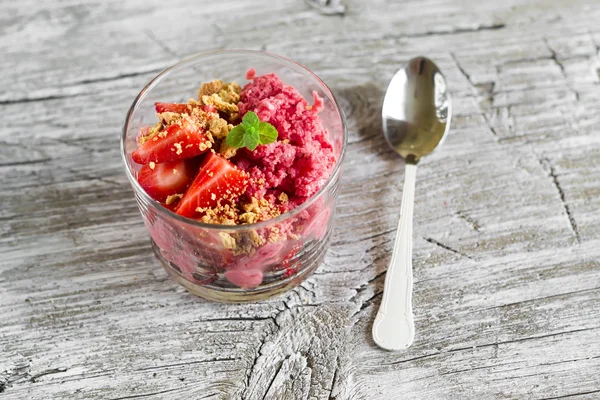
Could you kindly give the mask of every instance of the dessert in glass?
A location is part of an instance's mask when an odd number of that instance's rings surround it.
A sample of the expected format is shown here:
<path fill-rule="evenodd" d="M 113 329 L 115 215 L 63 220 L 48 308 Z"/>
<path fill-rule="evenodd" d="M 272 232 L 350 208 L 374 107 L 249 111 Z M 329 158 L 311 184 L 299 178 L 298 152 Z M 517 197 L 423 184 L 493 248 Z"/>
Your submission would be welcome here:
<path fill-rule="evenodd" d="M 162 72 L 145 87 L 131 106 L 124 125 L 121 144 L 123 160 L 155 252 L 168 274 L 192 293 L 210 300 L 229 302 L 256 301 L 287 290 L 297 285 L 315 270 L 324 258 L 333 228 L 338 186 L 347 138 L 344 116 L 329 88 L 313 73 L 290 60 L 263 52 L 232 50 L 202 54 L 186 60 Z"/>

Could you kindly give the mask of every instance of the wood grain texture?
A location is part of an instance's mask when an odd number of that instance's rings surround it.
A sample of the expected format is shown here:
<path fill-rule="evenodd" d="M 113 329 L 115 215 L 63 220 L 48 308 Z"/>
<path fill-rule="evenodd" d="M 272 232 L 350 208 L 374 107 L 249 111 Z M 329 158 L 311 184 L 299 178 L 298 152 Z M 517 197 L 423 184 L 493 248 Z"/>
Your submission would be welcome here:
<path fill-rule="evenodd" d="M 0 131 L 0 394 L 2 399 L 502 399 L 600 399 L 600 48 L 600 3 L 590 0 L 508 0 L 500 2 L 469 0 L 347 1 L 342 14 L 324 15 L 301 0 L 272 1 L 268 7 L 249 0 L 208 2 L 108 1 L 2 1 L 0 20 L 0 110 L 5 118 Z M 309 280 L 287 294 L 260 303 L 245 305 L 213 304 L 193 297 L 168 279 L 154 257 L 120 161 L 118 136 L 125 113 L 136 94 L 157 72 L 188 55 L 217 48 L 263 49 L 289 57 L 314 70 L 338 95 L 349 121 L 349 144 L 333 242 L 325 262 Z M 403 164 L 382 141 L 379 113 L 387 81 L 402 64 L 419 53 L 432 57 L 444 72 L 451 86 L 455 114 L 451 134 L 441 150 L 422 161 L 417 178 L 414 253 L 416 339 L 407 352 L 391 353 L 376 349 L 369 332 L 380 298 L 400 207 Z"/>

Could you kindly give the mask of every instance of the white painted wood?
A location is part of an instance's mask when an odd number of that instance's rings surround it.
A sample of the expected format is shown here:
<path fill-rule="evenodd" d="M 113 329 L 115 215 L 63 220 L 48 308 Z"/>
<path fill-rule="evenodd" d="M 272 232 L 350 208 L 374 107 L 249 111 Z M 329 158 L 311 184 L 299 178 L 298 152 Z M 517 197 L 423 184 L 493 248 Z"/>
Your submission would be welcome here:
<path fill-rule="evenodd" d="M 270 1 L 268 7 L 251 0 L 208 2 L 170 1 L 43 1 L 3 1 L 0 18 L 0 107 L 3 117 L 0 137 L 0 399 L 382 399 L 594 399 L 600 396 L 600 89 L 600 5 L 590 0 L 511 0 L 500 2 L 467 0 L 347 1 L 343 15 L 323 15 L 301 0 Z M 118 136 L 127 109 L 140 89 L 160 70 L 190 54 L 215 48 L 241 48 L 271 50 L 308 66 L 330 86 L 344 107 L 349 123 L 349 143 L 332 246 L 324 263 L 302 286 L 278 298 L 250 305 L 221 305 L 195 299 L 169 280 L 155 259 L 120 162 Z M 444 146 L 419 164 L 414 221 L 414 343 L 406 352 L 384 352 L 372 342 L 371 328 L 380 299 L 400 209 L 403 162 L 388 149 L 382 137 L 379 113 L 386 84 L 400 65 L 419 53 L 430 56 L 446 74 L 455 106 L 452 130 Z"/>

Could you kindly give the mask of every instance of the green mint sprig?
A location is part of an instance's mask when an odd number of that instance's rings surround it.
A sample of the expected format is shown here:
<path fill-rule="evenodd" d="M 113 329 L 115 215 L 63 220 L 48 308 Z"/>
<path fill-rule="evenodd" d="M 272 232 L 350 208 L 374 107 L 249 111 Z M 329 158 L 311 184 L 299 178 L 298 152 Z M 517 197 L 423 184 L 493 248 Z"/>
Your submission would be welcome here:
<path fill-rule="evenodd" d="M 246 147 L 253 152 L 259 144 L 267 144 L 275 142 L 277 139 L 278 133 L 276 128 L 272 125 L 266 122 L 261 121 L 255 112 L 249 111 L 248 110 L 242 119 L 242 123 L 236 126 L 230 131 L 226 137 L 226 144 L 231 147 L 236 148 Z"/>

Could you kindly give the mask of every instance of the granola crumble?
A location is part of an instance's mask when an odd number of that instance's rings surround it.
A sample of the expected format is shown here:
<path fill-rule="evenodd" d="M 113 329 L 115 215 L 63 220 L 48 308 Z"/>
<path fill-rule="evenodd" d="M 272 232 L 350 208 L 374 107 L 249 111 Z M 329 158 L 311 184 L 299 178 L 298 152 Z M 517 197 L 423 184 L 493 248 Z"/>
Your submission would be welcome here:
<path fill-rule="evenodd" d="M 162 123 L 166 126 L 168 126 L 179 122 L 185 114 L 181 114 L 173 112 L 166 111 L 159 114 L 157 114 Z"/>
<path fill-rule="evenodd" d="M 237 152 L 236 148 L 231 147 L 223 140 L 220 145 L 219 150 L 219 154 L 223 156 L 224 158 L 229 159 L 235 156 Z"/>
<path fill-rule="evenodd" d="M 238 106 L 236 104 L 227 102 L 216 93 L 209 96 L 205 95 L 201 98 L 203 103 L 208 105 L 212 105 L 218 110 L 228 114 L 237 113 L 239 112 Z"/>
<path fill-rule="evenodd" d="M 176 194 L 172 195 L 169 195 L 166 199 L 165 203 L 168 205 L 174 203 L 183 197 L 183 194 Z"/>
<path fill-rule="evenodd" d="M 213 80 L 213 81 L 205 83 L 202 84 L 199 90 L 198 97 L 199 99 L 206 95 L 211 95 L 220 91 L 223 86 L 223 82 L 220 80 Z"/>
<path fill-rule="evenodd" d="M 278 197 L 281 203 L 287 203 L 289 201 L 289 197 L 288 196 L 285 192 L 281 192 Z"/>

